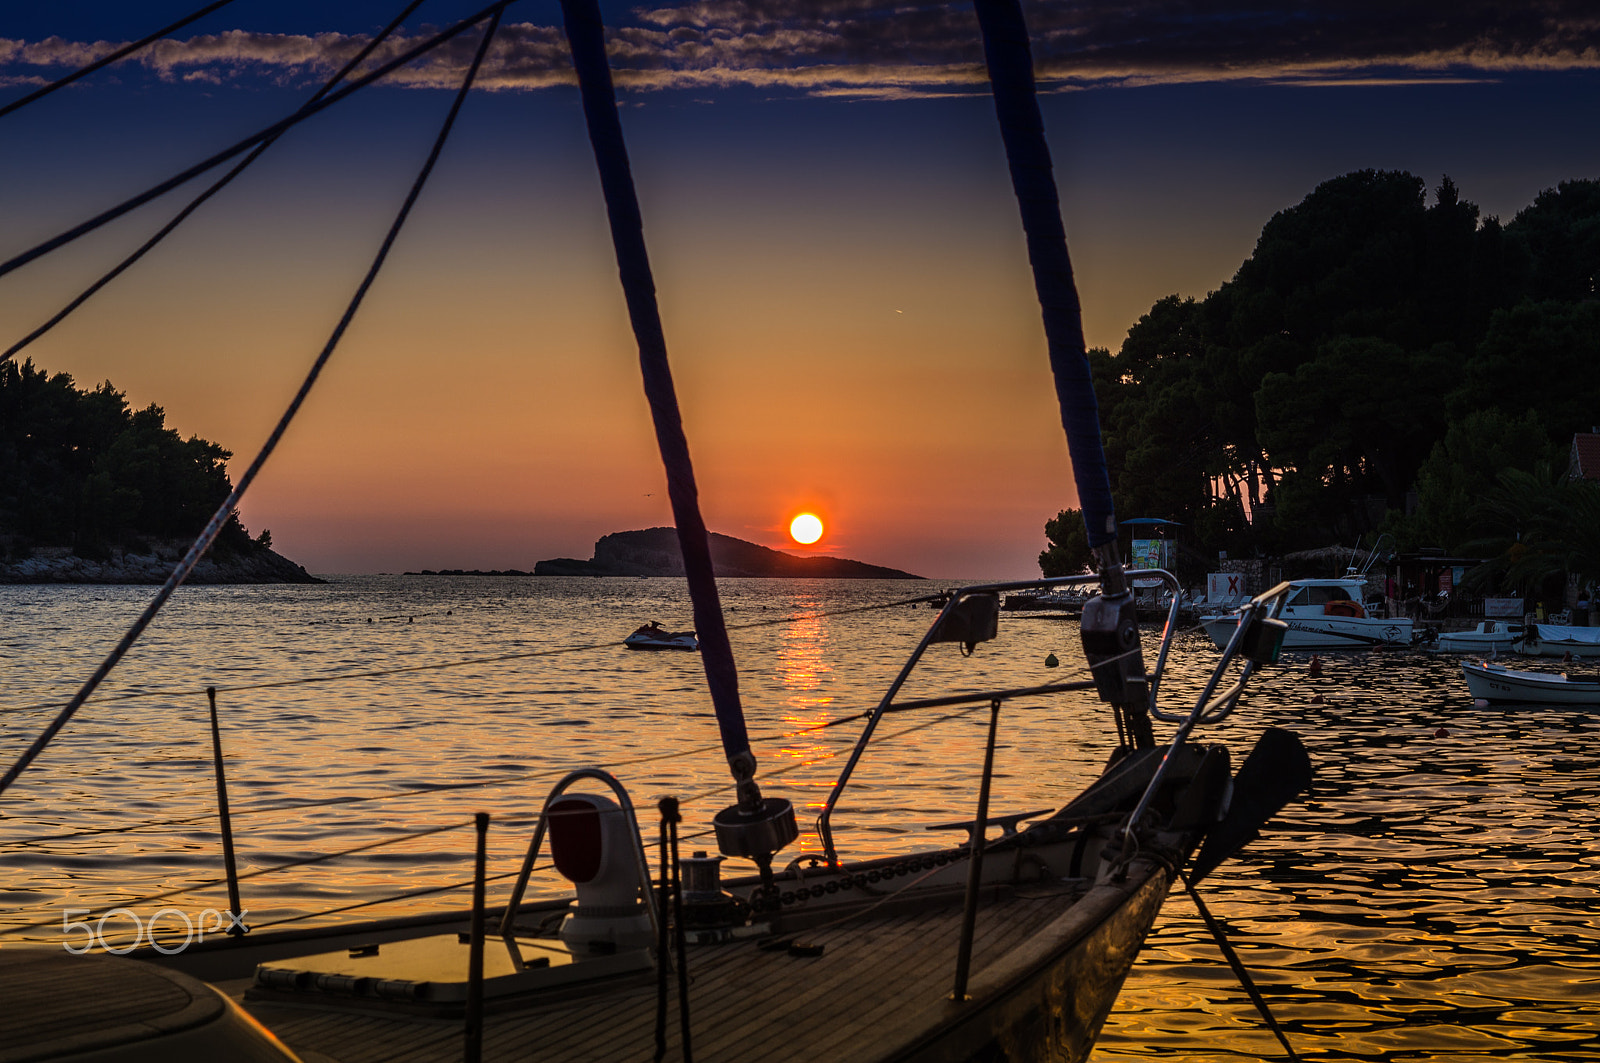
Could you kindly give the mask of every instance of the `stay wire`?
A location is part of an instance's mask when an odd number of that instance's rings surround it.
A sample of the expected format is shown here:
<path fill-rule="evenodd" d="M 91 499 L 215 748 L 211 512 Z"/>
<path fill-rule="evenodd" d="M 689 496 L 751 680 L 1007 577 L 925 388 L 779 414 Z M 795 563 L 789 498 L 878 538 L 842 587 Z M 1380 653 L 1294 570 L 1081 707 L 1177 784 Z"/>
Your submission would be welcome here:
<path fill-rule="evenodd" d="M 460 790 L 491 788 L 516 784 L 539 778 L 552 778 L 562 773 L 556 770 L 521 773 L 467 782 L 431 784 L 374 794 L 345 796 L 242 809 L 234 812 L 234 817 L 389 800 Z M 129 833 L 211 819 L 211 812 L 189 817 L 26 838 L 14 844 L 25 846 L 96 836 Z M 872 713 L 868 710 L 794 730 L 752 736 L 752 744 L 798 738 L 868 718 Z M 606 761 L 600 766 L 613 769 L 672 759 L 679 759 L 720 750 L 720 744 L 706 744 L 657 754 Z M 837 749 L 807 762 L 801 762 L 768 772 L 768 777 L 786 774 L 810 763 L 840 755 Z M 879 741 L 886 741 L 926 726 L 970 712 L 970 708 L 903 731 L 880 736 Z M 730 787 L 722 786 L 687 799 L 692 800 L 722 792 Z"/>
<path fill-rule="evenodd" d="M 465 888 L 474 885 L 475 878 L 434 887 L 428 887 L 372 900 L 360 902 L 340 907 L 256 924 L 254 928 L 258 930 L 358 910 L 364 908 Z M 486 876 L 484 882 L 490 882 L 512 877 L 520 873 L 515 871 Z M 536 865 L 535 870 L 548 869 L 551 865 Z"/>
<path fill-rule="evenodd" d="M 285 412 L 245 473 L 139 618 L 64 709 L 0 779 L 1 795 L 60 731 L 127 652 L 200 559 L 237 508 L 240 500 L 276 447 L 322 372 L 369 290 L 436 163 L 499 24 L 504 3 L 488 8 L 491 19 L 468 71 L 429 154 L 370 267 L 336 327 Z"/>
<path fill-rule="evenodd" d="M 616 641 L 608 641 L 434 663 L 356 672 L 339 672 L 331 674 L 232 686 L 211 683 L 219 694 L 371 678 L 491 664 L 615 648 Z M 813 618 L 841 616 L 913 605 L 928 600 L 929 595 L 915 598 L 830 611 L 812 612 L 730 626 L 729 630 L 745 630 L 791 623 Z M 96 704 L 154 697 L 187 697 L 203 692 L 203 688 L 167 688 L 157 690 L 137 691 L 105 696 L 97 699 Z M 20 706 L 0 708 L 0 714 L 27 712 L 58 708 L 63 702 L 49 701 Z"/>
<path fill-rule="evenodd" d="M 498 18 L 505 8 L 517 0 L 497 0 L 497 2 L 469 16 L 319 100 L 303 107 L 289 116 L 186 169 L 80 224 L 55 236 L 0 264 L 1 277 L 124 215 L 256 145 L 342 101 L 355 92 L 453 39 L 486 18 Z"/>
<path fill-rule="evenodd" d="M 116 62 L 144 48 L 155 41 L 233 2 L 233 0 L 217 0 L 212 3 L 140 39 L 112 52 L 65 76 L 54 81 L 15 101 L 0 107 L 0 117 L 10 114 L 90 74 Z"/>
<path fill-rule="evenodd" d="M 153 249 L 209 199 L 233 181 L 281 137 L 280 133 L 263 141 L 231 170 L 192 200 L 142 245 L 94 282 L 54 315 L 0 354 L 0 363 L 11 358 L 55 327 L 109 283 L 139 261 L 143 256 Z M 408 6 L 321 87 L 307 103 L 314 103 L 330 92 L 403 23 L 425 0 L 411 0 Z"/>
<path fill-rule="evenodd" d="M 422 830 L 361 845 L 344 850 L 257 869 L 237 876 L 239 882 L 286 870 L 315 865 L 358 853 L 402 843 L 470 826 L 474 821 L 468 820 Z M 227 878 L 205 880 L 162 892 L 117 902 L 121 906 L 143 905 L 227 883 Z M 40 922 L 7 927 L 0 932 L 5 934 L 57 925 L 53 919 Z"/>
<path fill-rule="evenodd" d="M 1242 960 L 1227 938 L 1224 928 L 1204 903 L 1194 885 L 1181 869 L 1177 873 L 1213 938 L 1247 994 L 1284 1050 L 1288 1059 L 1296 1063 L 1302 1062 L 1290 1044 L 1282 1028 L 1271 1011 Z"/>

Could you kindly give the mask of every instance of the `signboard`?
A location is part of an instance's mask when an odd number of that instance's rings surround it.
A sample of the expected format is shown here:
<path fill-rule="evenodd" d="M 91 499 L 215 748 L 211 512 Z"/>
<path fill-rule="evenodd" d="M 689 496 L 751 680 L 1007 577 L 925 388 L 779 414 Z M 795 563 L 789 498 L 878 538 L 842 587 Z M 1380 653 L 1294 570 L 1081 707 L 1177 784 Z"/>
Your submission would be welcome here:
<path fill-rule="evenodd" d="M 1131 545 L 1130 567 L 1134 569 L 1170 569 L 1170 563 L 1173 553 L 1171 540 L 1151 539 L 1133 539 Z M 1149 588 L 1162 586 L 1162 581 L 1155 579 L 1135 579 L 1132 584 L 1137 588 Z"/>
<path fill-rule="evenodd" d="M 1132 543 L 1131 560 L 1130 568 L 1138 569 L 1154 569 L 1163 567 L 1163 540 L 1153 539 L 1133 539 Z"/>
<path fill-rule="evenodd" d="M 1449 568 L 1445 568 L 1440 571 L 1438 579 L 1438 594 L 1447 596 L 1452 592 L 1453 586 L 1453 569 Z"/>
<path fill-rule="evenodd" d="M 1241 598 L 1247 594 L 1246 585 L 1246 575 L 1242 573 L 1210 573 L 1207 577 L 1206 598 L 1208 602 L 1216 602 L 1227 599 Z"/>
<path fill-rule="evenodd" d="M 1484 603 L 1484 616 L 1491 618 L 1520 618 L 1524 615 L 1523 600 L 1519 598 L 1485 598 Z"/>

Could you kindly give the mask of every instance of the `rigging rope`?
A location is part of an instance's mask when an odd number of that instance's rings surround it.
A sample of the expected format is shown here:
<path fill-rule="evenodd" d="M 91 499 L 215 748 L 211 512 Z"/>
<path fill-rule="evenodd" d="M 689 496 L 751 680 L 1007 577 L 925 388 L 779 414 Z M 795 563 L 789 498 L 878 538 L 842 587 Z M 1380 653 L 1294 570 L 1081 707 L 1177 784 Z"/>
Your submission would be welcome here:
<path fill-rule="evenodd" d="M 505 8 L 517 0 L 497 0 L 497 2 L 460 21 L 320 100 L 308 104 L 288 117 L 254 134 L 78 225 L 0 264 L 0 277 L 57 249 L 143 205 L 237 155 L 342 101 L 355 92 L 453 39 L 486 18 L 499 18 Z"/>
<path fill-rule="evenodd" d="M 61 78 L 56 80 L 13 102 L 0 107 L 0 118 L 18 110 L 96 71 L 114 63 L 144 48 L 158 39 L 187 25 L 233 2 L 233 0 L 214 0 L 216 1 L 140 39 L 112 52 Z"/>
<path fill-rule="evenodd" d="M 490 22 L 430 152 L 368 270 L 334 330 L 287 409 L 245 473 L 148 606 L 81 689 L 0 780 L 0 795 L 24 771 L 77 711 L 103 679 L 115 667 L 210 546 L 277 445 L 310 392 L 355 315 L 375 279 L 437 161 L 500 22 L 503 3 L 490 8 Z"/>
<path fill-rule="evenodd" d="M 612 641 L 521 652 L 420 665 L 410 665 L 389 669 L 343 672 L 293 679 L 230 686 L 214 684 L 219 693 L 269 689 L 449 669 L 616 648 L 618 642 Z M 813 618 L 841 616 L 920 604 L 937 596 L 927 595 L 885 603 L 795 614 L 780 618 L 750 622 L 731 626 L 728 630 L 748 630 L 791 623 Z M 95 700 L 96 704 L 156 697 L 185 697 L 199 693 L 202 689 L 165 688 L 103 696 Z M 49 701 L 20 706 L 0 708 L 0 714 L 39 711 L 61 707 L 62 701 Z"/>
<path fill-rule="evenodd" d="M 11 358 L 55 327 L 106 285 L 128 269 L 153 249 L 204 203 L 234 180 L 280 138 L 281 132 L 263 141 L 231 170 L 195 198 L 143 244 L 68 303 L 54 315 L 0 354 L 0 363 Z M 408 6 L 350 60 L 339 69 L 307 102 L 315 102 L 329 93 L 399 27 L 403 20 L 426 0 L 411 0 Z"/>
<path fill-rule="evenodd" d="M 349 849 L 262 868 L 239 875 L 237 880 L 242 881 L 285 870 L 314 865 L 354 854 L 458 829 L 472 824 L 473 820 L 469 820 L 426 829 L 357 846 Z M 123 907 L 149 903 L 227 883 L 227 878 L 205 880 L 158 893 L 119 902 Z M 0 933 L 8 933 L 59 925 L 55 919 L 42 922 L 4 928 Z"/>

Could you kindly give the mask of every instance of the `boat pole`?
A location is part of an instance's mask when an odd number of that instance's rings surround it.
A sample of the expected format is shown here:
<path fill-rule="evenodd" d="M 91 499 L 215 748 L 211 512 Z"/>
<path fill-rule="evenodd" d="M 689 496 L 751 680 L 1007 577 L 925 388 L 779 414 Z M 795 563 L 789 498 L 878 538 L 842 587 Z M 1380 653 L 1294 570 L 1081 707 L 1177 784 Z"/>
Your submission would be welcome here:
<path fill-rule="evenodd" d="M 722 853 L 754 859 L 770 891 L 772 855 L 799 835 L 791 802 L 782 798 L 764 798 L 755 779 L 756 770 L 739 693 L 737 673 L 714 575 L 709 536 L 698 503 L 698 492 L 668 357 L 637 195 L 617 107 L 613 81 L 605 49 L 604 26 L 597 0 L 561 0 L 564 24 L 601 185 L 628 314 L 638 348 L 641 373 L 667 481 L 667 489 L 691 599 L 704 670 L 727 761 L 736 784 L 737 804 L 718 814 L 713 822 Z"/>
<path fill-rule="evenodd" d="M 950 999 L 958 1003 L 966 1001 L 977 912 L 981 888 L 994 755 L 1001 702 L 998 698 L 990 702 L 990 717 L 984 765 L 979 794 L 978 807 L 969 844 L 969 867 L 954 986 Z"/>
<path fill-rule="evenodd" d="M 214 760 L 214 774 L 217 787 L 219 816 L 222 836 L 225 871 L 228 888 L 231 920 L 226 932 L 234 936 L 241 936 L 249 932 L 244 922 L 245 911 L 241 903 L 226 784 L 215 686 L 207 686 L 206 691 L 208 697 Z"/>
<path fill-rule="evenodd" d="M 480 1063 L 482 1055 L 484 998 L 483 993 L 483 979 L 485 936 L 486 869 L 486 848 L 490 814 L 478 811 L 475 815 L 476 837 L 472 911 L 470 933 L 468 978 L 464 1022 L 464 1063 Z"/>

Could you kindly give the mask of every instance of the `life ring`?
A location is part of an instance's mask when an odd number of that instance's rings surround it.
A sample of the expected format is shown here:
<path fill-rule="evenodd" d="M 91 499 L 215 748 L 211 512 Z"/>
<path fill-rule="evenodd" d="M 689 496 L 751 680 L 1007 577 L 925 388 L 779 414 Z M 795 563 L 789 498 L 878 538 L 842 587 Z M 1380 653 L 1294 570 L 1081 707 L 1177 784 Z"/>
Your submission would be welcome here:
<path fill-rule="evenodd" d="M 1346 599 L 1327 601 L 1324 606 L 1324 615 L 1358 618 L 1363 618 L 1367 615 L 1362 605 L 1354 600 Z"/>

